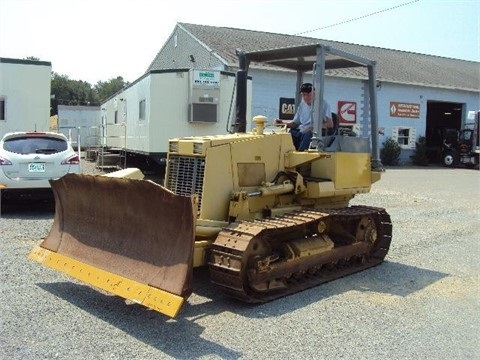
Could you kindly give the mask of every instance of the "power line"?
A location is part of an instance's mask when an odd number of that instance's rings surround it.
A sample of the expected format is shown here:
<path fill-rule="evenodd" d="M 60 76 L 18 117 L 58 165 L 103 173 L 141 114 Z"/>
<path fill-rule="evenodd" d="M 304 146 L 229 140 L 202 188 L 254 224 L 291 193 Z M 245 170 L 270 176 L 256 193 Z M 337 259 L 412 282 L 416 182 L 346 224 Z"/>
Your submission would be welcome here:
<path fill-rule="evenodd" d="M 315 29 L 302 32 L 294 34 L 295 35 L 300 35 L 309 33 L 341 25 L 348 23 L 368 17 L 375 15 L 392 10 L 420 1 L 421 0 L 416 0 L 412 1 L 395 6 L 385 9 L 381 10 L 354 18 L 340 22 L 335 24 L 329 25 Z"/>

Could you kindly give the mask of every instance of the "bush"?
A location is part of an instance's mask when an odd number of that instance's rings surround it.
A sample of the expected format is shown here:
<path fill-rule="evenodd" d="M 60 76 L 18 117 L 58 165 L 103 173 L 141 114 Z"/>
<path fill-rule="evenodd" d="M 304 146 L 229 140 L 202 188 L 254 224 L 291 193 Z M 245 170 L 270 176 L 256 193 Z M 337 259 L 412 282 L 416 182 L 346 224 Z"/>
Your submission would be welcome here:
<path fill-rule="evenodd" d="M 417 141 L 415 150 L 413 154 L 410 158 L 412 159 L 413 164 L 421 166 L 427 166 L 428 164 L 427 148 L 426 143 L 426 137 L 422 136 L 420 136 Z"/>
<path fill-rule="evenodd" d="M 399 159 L 401 151 L 400 145 L 394 140 L 392 138 L 388 138 L 383 144 L 383 147 L 380 151 L 380 157 L 383 164 L 384 165 L 398 165 L 399 163 Z"/>

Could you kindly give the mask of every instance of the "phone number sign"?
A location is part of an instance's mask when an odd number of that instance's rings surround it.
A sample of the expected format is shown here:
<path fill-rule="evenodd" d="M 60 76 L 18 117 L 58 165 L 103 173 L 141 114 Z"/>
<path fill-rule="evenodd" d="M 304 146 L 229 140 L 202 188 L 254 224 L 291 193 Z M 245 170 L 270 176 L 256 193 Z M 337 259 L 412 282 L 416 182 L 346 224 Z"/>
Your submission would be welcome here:
<path fill-rule="evenodd" d="M 420 116 L 420 104 L 410 103 L 394 102 L 390 102 L 390 115 L 391 117 L 414 118 L 419 118 Z"/>

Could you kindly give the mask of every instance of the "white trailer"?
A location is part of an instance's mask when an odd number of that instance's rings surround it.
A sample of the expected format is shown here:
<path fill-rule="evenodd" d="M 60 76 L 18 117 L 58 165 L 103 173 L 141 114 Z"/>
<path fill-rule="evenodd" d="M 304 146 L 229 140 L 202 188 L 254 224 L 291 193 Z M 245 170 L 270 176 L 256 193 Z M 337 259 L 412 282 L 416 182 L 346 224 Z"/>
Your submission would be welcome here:
<path fill-rule="evenodd" d="M 50 62 L 42 61 L 5 58 L 0 58 L 0 139 L 6 132 L 21 131 L 49 131 L 50 104 L 51 74 L 52 67 Z"/>
<path fill-rule="evenodd" d="M 163 171 L 168 150 L 168 140 L 175 137 L 226 134 L 235 120 L 235 73 L 212 70 L 186 69 L 155 70 L 140 78 L 122 91 L 114 95 L 101 105 L 102 131 L 102 148 L 110 152 L 115 151 L 125 155 L 125 166 L 136 166 L 145 171 Z M 251 97 L 247 101 L 247 119 L 251 118 L 250 108 Z M 251 94 L 251 78 L 248 82 L 249 94 Z"/>

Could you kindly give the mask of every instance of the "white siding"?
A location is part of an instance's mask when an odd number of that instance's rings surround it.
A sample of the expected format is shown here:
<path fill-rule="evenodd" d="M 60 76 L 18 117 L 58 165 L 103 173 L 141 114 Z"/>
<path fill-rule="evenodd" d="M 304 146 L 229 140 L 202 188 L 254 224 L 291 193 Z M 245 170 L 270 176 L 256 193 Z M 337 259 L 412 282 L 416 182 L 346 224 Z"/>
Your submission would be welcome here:
<path fill-rule="evenodd" d="M 22 63 L 22 60 L 10 62 L 4 62 L 0 62 L 0 96 L 5 100 L 5 120 L 0 120 L 0 135 L 12 131 L 49 131 L 50 104 L 50 97 L 51 65 L 44 65 L 44 62 L 37 64 Z"/>
<path fill-rule="evenodd" d="M 80 135 L 80 143 L 82 147 L 98 146 L 100 145 L 101 123 L 101 112 L 99 106 L 78 106 L 58 105 L 58 116 L 57 131 L 64 134 L 73 141 L 72 143 L 77 144 L 78 135 Z"/>

